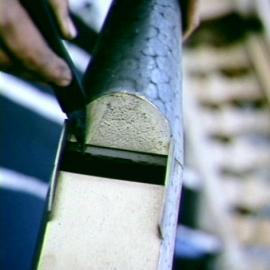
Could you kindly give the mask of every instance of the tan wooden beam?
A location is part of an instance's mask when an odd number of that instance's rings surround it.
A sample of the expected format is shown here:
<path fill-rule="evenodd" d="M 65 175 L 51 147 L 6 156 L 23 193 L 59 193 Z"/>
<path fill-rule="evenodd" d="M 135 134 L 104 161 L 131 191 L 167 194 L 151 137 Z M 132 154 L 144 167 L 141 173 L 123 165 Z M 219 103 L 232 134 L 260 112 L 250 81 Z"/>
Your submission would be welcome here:
<path fill-rule="evenodd" d="M 163 200 L 164 187 L 162 186 L 116 180 L 62 172 L 58 182 L 51 221 L 47 225 L 44 241 L 39 263 L 39 270 L 82 269 L 132 269 L 136 270 L 157 269 L 159 258 L 161 240 L 159 236 L 158 228 L 161 208 Z"/>

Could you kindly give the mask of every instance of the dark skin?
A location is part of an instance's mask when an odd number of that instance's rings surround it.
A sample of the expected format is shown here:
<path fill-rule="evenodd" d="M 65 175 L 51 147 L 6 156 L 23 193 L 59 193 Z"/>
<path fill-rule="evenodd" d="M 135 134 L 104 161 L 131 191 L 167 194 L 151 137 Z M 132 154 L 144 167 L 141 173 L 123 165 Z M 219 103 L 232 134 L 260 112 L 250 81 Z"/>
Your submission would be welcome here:
<path fill-rule="evenodd" d="M 19 0 L 0 0 L 0 42 L 3 46 L 0 45 L 0 70 L 12 73 L 28 78 L 54 84 L 61 86 L 67 86 L 71 81 L 71 73 L 66 63 L 53 52 L 48 46 L 40 33 L 25 10 L 21 5 Z M 70 18 L 68 8 L 68 0 L 48 0 L 57 19 L 59 28 L 62 34 L 65 39 L 73 39 L 76 35 L 76 30 Z M 192 6 L 196 6 L 196 0 L 181 0 L 180 3 L 182 6 L 183 13 L 187 15 Z M 185 18 L 183 25 L 189 24 Z M 196 23 L 193 22 L 193 27 Z"/>
<path fill-rule="evenodd" d="M 19 0 L 0 0 L 0 39 L 4 46 L 0 50 L 0 70 L 11 72 L 14 70 L 18 71 L 18 65 L 24 75 L 25 74 L 30 78 L 37 78 L 45 82 L 52 83 L 61 86 L 66 86 L 71 82 L 72 76 L 70 70 L 65 62 L 54 53 L 47 45 L 39 31 L 34 24 L 24 8 L 20 4 Z M 68 10 L 68 0 L 48 0 L 56 17 L 58 22 L 58 26 L 64 38 L 71 39 L 76 36 L 76 30 L 70 18 Z"/>

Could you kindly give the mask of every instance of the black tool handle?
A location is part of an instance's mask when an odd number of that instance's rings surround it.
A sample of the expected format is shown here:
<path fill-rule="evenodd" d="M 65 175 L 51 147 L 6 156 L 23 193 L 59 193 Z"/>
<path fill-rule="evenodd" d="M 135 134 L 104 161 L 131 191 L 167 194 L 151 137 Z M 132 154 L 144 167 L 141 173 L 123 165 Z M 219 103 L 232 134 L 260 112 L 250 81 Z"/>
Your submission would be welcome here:
<path fill-rule="evenodd" d="M 61 35 L 57 26 L 56 20 L 49 5 L 47 0 L 20 0 L 20 1 L 29 14 L 35 24 L 38 28 L 41 33 L 49 46 L 58 56 L 65 60 L 71 70 L 72 74 L 72 79 L 71 83 L 67 86 L 63 87 L 55 85 L 52 85 L 54 91 L 60 105 L 62 109 L 65 113 L 70 113 L 74 111 L 79 110 L 84 108 L 86 104 L 85 99 L 85 94 L 78 76 L 74 65 L 61 39 Z"/>

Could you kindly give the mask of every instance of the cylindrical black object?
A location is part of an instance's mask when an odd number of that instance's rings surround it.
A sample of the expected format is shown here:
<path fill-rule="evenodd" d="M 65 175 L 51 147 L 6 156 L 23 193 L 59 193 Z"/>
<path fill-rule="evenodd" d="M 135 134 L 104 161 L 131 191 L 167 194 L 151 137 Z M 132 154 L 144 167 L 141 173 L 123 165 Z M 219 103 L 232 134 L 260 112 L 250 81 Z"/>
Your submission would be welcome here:
<path fill-rule="evenodd" d="M 84 84 L 87 97 L 89 102 L 102 95 L 123 91 L 137 94 L 145 97 L 159 108 L 162 113 L 169 119 L 173 126 L 176 115 L 176 108 L 180 108 L 180 79 L 181 23 L 178 0 L 150 0 L 146 1 L 142 0 L 116 0 L 112 5 L 102 30 L 91 62 L 84 76 Z"/>

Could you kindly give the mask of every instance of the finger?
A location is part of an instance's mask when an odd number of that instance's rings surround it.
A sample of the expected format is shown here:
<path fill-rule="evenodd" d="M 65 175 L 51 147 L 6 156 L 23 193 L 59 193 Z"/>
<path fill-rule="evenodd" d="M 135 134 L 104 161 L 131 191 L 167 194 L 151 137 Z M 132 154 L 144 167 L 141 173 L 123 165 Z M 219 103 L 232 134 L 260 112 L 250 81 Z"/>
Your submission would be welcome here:
<path fill-rule="evenodd" d="M 68 39 L 72 39 L 76 37 L 77 33 L 77 31 L 74 24 L 71 19 L 69 14 L 68 1 L 69 0 L 49 0 L 49 2 L 55 15 L 61 31 L 64 37 Z"/>
<path fill-rule="evenodd" d="M 37 29 L 24 9 L 22 8 L 17 0 L 9 0 L 9 6 L 4 14 L 0 14 L 0 35 L 4 44 L 13 56 L 24 66 L 31 71 L 40 75 L 45 80 L 61 86 L 65 86 L 69 84 L 71 80 L 71 73 L 66 63 L 56 55 L 52 51 L 47 45 L 45 41 Z"/>
<path fill-rule="evenodd" d="M 2 71 L 30 81 L 35 81 L 33 82 L 41 83 L 42 82 L 42 78 L 36 74 L 31 74 L 31 72 L 27 72 L 27 70 L 17 63 L 13 63 L 12 59 L 4 50 L 0 49 L 0 70 Z"/>
<path fill-rule="evenodd" d="M 4 72 L 9 73 L 22 78 L 33 79 L 35 80 L 35 78 L 31 77 L 31 74 L 27 74 L 19 65 L 14 63 L 7 53 L 2 49 L 0 49 L 0 70 Z"/>
<path fill-rule="evenodd" d="M 0 69 L 4 69 L 10 67 L 12 64 L 11 58 L 1 49 L 0 50 Z"/>

